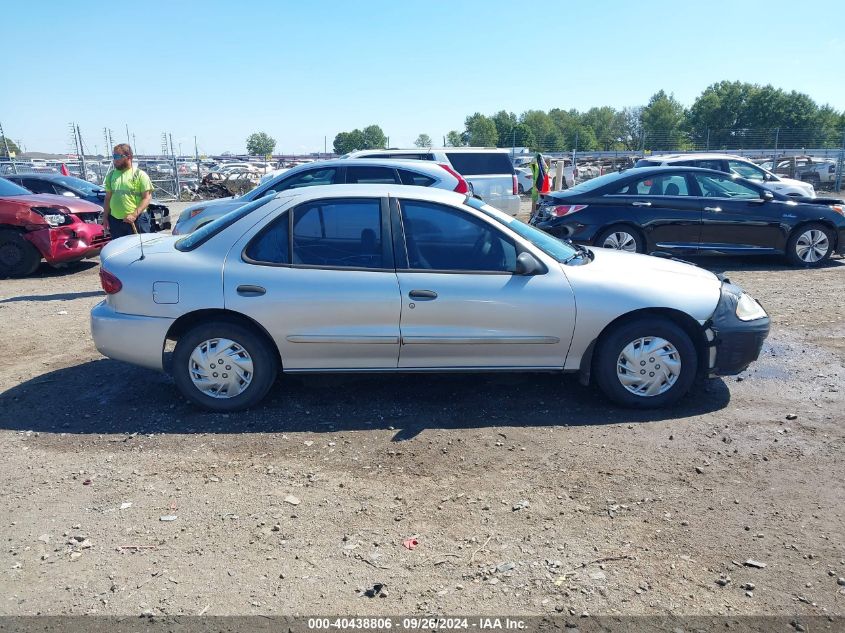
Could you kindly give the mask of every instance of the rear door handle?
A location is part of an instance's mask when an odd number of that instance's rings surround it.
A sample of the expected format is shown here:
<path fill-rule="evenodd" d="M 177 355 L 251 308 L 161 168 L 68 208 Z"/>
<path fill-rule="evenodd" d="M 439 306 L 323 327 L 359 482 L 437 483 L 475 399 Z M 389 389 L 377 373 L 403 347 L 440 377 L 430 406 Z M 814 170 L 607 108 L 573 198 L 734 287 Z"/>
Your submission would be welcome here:
<path fill-rule="evenodd" d="M 239 285 L 236 290 L 239 295 L 246 297 L 252 297 L 264 295 L 266 293 L 266 289 L 263 287 L 255 285 Z"/>
<path fill-rule="evenodd" d="M 652 203 L 647 201 L 635 201 L 631 203 L 632 205 L 633 206 L 648 207 L 652 206 Z"/>
<path fill-rule="evenodd" d="M 417 300 L 435 300 L 438 296 L 436 292 L 429 290 L 411 290 L 409 293 L 409 298 Z"/>
<path fill-rule="evenodd" d="M 704 211 L 716 212 L 720 212 L 722 210 L 721 207 L 704 207 Z"/>

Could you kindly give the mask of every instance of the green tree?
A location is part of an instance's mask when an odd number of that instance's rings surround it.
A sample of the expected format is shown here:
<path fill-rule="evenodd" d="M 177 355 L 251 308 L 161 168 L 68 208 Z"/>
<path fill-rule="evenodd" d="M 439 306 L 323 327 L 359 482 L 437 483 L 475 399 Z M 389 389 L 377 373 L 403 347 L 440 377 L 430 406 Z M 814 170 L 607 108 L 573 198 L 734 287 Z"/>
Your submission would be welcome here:
<path fill-rule="evenodd" d="M 264 132 L 257 132 L 250 135 L 246 141 L 246 146 L 248 154 L 253 155 L 264 156 L 272 153 L 276 145 L 276 141 L 274 139 Z"/>
<path fill-rule="evenodd" d="M 617 146 L 618 141 L 621 137 L 623 132 L 620 120 L 615 109 L 608 106 L 601 107 L 593 107 L 581 116 L 581 123 L 583 128 L 592 130 L 596 143 L 597 148 L 607 151 L 612 149 Z M 590 148 L 585 146 L 585 149 L 594 149 Z"/>
<path fill-rule="evenodd" d="M 645 145 L 647 149 L 657 150 L 684 149 L 687 145 L 683 129 L 685 122 L 685 112 L 683 107 L 672 95 L 668 95 L 661 89 L 652 96 L 647 106 L 642 111 L 642 123 L 645 136 Z"/>
<path fill-rule="evenodd" d="M 18 156 L 22 153 L 18 145 L 11 139 L 7 138 L 3 136 L 0 136 L 0 157 L 8 158 L 9 156 L 7 152 L 6 145 L 7 143 L 9 151 L 13 153 Z"/>
<path fill-rule="evenodd" d="M 452 130 L 447 133 L 446 138 L 446 145 L 450 147 L 457 147 L 465 145 L 462 134 L 456 130 Z"/>
<path fill-rule="evenodd" d="M 622 142 L 626 150 L 635 150 L 641 148 L 642 136 L 643 132 L 642 125 L 642 118 L 643 106 L 637 106 L 635 107 L 627 107 L 618 113 L 620 120 L 620 125 Z"/>
<path fill-rule="evenodd" d="M 381 127 L 377 125 L 370 125 L 361 130 L 363 146 L 361 149 L 382 149 L 386 147 L 387 139 Z"/>
<path fill-rule="evenodd" d="M 466 118 L 465 123 L 465 144 L 472 146 L 495 147 L 498 141 L 498 134 L 494 123 L 491 118 L 479 113 L 476 113 Z"/>
<path fill-rule="evenodd" d="M 516 115 L 503 110 L 498 112 L 491 117 L 497 131 L 498 143 L 499 147 L 511 147 L 514 143 L 514 131 L 518 123 Z"/>
<path fill-rule="evenodd" d="M 512 134 L 512 141 L 513 146 L 522 147 L 528 147 L 532 149 L 538 149 L 537 141 L 530 127 L 519 122 L 514 128 Z"/>
<path fill-rule="evenodd" d="M 432 146 L 432 139 L 428 134 L 422 133 L 417 138 L 414 143 L 416 147 L 423 148 L 428 148 Z"/>

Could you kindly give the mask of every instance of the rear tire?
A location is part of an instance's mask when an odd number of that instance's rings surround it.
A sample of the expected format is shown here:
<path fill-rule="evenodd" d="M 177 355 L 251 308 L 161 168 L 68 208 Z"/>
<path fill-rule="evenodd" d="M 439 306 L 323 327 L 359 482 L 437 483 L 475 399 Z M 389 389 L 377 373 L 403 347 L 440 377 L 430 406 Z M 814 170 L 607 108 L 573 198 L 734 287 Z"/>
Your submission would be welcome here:
<path fill-rule="evenodd" d="M 829 259 L 833 252 L 834 237 L 830 229 L 821 224 L 815 223 L 802 226 L 793 232 L 787 243 L 786 252 L 787 259 L 791 265 L 801 267 L 816 267 L 821 265 Z"/>
<path fill-rule="evenodd" d="M 23 238 L 21 234 L 15 231 L 5 230 L 0 232 L 0 277 L 25 277 L 36 271 L 41 261 L 41 254 L 33 245 Z"/>
<path fill-rule="evenodd" d="M 625 407 L 642 409 L 659 408 L 676 402 L 688 392 L 694 383 L 698 369 L 698 356 L 695 346 L 689 336 L 680 326 L 668 319 L 659 317 L 639 317 L 620 324 L 602 336 L 596 348 L 593 369 L 596 382 L 603 393 L 615 403 Z"/>
<path fill-rule="evenodd" d="M 173 378 L 180 392 L 192 402 L 211 411 L 224 412 L 243 410 L 259 403 L 275 381 L 278 370 L 278 363 L 271 341 L 240 324 L 224 321 L 212 321 L 192 328 L 179 339 L 173 354 Z"/>
<path fill-rule="evenodd" d="M 600 233 L 594 241 L 594 245 L 598 247 L 610 248 L 626 252 L 639 253 L 644 253 L 646 247 L 645 240 L 642 235 L 638 230 L 626 225 L 614 225 Z"/>

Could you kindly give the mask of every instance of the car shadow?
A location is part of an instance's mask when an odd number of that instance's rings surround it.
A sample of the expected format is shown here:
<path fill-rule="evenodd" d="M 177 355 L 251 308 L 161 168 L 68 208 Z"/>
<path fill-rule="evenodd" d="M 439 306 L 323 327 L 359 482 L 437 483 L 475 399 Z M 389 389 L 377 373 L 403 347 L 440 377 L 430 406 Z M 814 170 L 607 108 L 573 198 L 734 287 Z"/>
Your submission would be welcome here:
<path fill-rule="evenodd" d="M 8 303 L 29 301 L 34 302 L 63 301 L 100 296 L 105 296 L 104 291 L 85 291 L 81 292 L 62 293 L 47 295 L 29 295 L 15 296 L 0 300 L 0 304 Z"/>
<path fill-rule="evenodd" d="M 811 269 L 793 266 L 787 262 L 783 256 L 775 255 L 749 255 L 740 257 L 736 256 L 689 256 L 683 257 L 684 260 L 715 273 L 722 273 L 726 271 L 790 271 L 803 272 L 820 269 L 833 268 L 839 268 L 845 266 L 845 258 L 841 257 L 828 259 L 824 264 Z"/>
<path fill-rule="evenodd" d="M 102 359 L 46 373 L 0 393 L 0 427 L 8 430 L 88 434 L 327 432 L 376 429 L 397 430 L 394 441 L 406 440 L 427 429 L 457 429 L 511 426 L 576 426 L 621 423 L 643 423 L 701 415 L 724 408 L 730 402 L 730 392 L 722 380 L 706 381 L 675 406 L 657 410 L 627 410 L 611 405 L 594 389 L 581 386 L 573 375 L 529 373 L 499 374 L 381 374 L 283 375 L 260 406 L 240 413 L 216 414 L 199 409 L 182 398 L 168 375 L 106 359 Z"/>
<path fill-rule="evenodd" d="M 55 267 L 43 262 L 41 263 L 39 267 L 29 278 L 50 278 L 61 277 L 89 270 L 99 265 L 99 258 L 73 262 Z"/>

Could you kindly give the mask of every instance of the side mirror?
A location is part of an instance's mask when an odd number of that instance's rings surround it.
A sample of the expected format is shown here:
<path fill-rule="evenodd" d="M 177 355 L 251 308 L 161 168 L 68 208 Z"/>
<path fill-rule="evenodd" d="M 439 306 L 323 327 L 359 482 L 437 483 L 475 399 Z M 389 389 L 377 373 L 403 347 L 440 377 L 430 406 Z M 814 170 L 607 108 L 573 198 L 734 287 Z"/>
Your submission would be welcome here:
<path fill-rule="evenodd" d="M 542 272 L 543 268 L 542 264 L 531 254 L 527 252 L 523 252 L 518 255 L 516 262 L 516 274 L 526 276 L 534 275 Z"/>
<path fill-rule="evenodd" d="M 65 196 L 66 197 L 74 197 L 74 198 L 78 197 L 76 194 L 70 191 L 64 191 L 61 195 Z"/>
<path fill-rule="evenodd" d="M 775 198 L 774 194 L 769 190 L 764 190 L 762 194 L 762 198 L 764 202 L 768 202 L 774 200 Z"/>
<path fill-rule="evenodd" d="M 270 189 L 265 190 L 262 195 L 261 197 L 272 197 L 272 196 L 276 195 L 277 191 L 272 188 L 268 188 Z"/>

